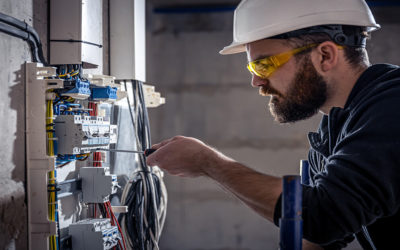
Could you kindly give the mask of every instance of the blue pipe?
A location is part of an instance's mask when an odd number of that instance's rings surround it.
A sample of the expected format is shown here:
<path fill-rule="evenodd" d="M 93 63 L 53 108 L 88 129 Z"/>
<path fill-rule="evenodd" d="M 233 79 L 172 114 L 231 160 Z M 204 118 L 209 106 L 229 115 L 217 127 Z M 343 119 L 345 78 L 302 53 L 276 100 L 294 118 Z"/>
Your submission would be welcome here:
<path fill-rule="evenodd" d="M 301 177 L 297 175 L 289 175 L 283 177 L 283 183 L 282 206 L 282 216 L 280 220 L 280 250 L 302 250 L 302 216 L 301 218 L 302 210 L 302 196 Z"/>
<path fill-rule="evenodd" d="M 301 183 L 301 184 L 305 185 L 310 186 L 310 181 L 309 168 L 309 164 L 308 160 L 301 160 L 300 165 Z"/>

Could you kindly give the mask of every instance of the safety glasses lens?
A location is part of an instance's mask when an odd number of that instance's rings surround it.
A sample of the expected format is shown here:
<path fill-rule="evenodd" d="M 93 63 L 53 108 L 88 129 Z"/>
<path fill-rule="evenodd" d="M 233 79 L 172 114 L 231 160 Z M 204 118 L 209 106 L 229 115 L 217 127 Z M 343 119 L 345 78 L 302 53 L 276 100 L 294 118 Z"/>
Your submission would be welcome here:
<path fill-rule="evenodd" d="M 247 67 L 250 72 L 262 78 L 267 78 L 275 71 L 275 67 L 272 65 L 263 64 L 259 62 L 251 62 L 249 63 L 248 63 Z"/>

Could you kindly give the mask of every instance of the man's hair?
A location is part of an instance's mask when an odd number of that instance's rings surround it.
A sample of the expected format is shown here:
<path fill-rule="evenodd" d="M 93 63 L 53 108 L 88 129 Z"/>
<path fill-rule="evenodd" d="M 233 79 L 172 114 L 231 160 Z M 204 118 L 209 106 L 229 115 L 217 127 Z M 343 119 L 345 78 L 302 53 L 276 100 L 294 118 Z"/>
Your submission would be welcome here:
<path fill-rule="evenodd" d="M 348 63 L 355 68 L 359 68 L 364 66 L 368 66 L 370 65 L 368 57 L 367 51 L 364 47 L 344 46 L 344 52 L 345 58 Z M 327 34 L 323 33 L 315 33 L 311 34 L 302 35 L 297 37 L 293 37 L 286 39 L 289 44 L 296 47 L 301 47 L 310 44 L 317 43 L 321 43 L 326 41 L 330 41 L 334 42 L 331 37 Z M 352 26 L 343 26 L 344 33 L 361 32 L 362 36 L 366 37 L 370 37 L 365 28 L 356 27 Z M 299 57 L 305 53 L 310 50 L 307 50 L 295 56 Z"/>

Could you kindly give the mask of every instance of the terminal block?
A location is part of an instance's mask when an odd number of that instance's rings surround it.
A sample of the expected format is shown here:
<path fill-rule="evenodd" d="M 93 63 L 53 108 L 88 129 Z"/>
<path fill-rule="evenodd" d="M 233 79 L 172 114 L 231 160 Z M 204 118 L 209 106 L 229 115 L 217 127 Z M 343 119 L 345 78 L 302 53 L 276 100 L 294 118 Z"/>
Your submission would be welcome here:
<path fill-rule="evenodd" d="M 109 144 L 116 143 L 117 137 L 117 125 L 112 125 L 102 117 L 79 115 L 58 115 L 54 122 L 55 135 L 57 139 L 57 154 L 82 154 L 91 152 L 93 149 L 102 148 L 108 148 Z"/>
<path fill-rule="evenodd" d="M 85 81 L 78 78 L 77 79 L 65 80 L 64 81 L 64 88 L 61 94 L 63 96 L 69 96 L 76 99 L 86 99 L 91 96 L 90 86 L 90 82 L 89 81 Z"/>
<path fill-rule="evenodd" d="M 84 74 L 83 77 L 87 79 L 91 82 L 92 85 L 99 87 L 104 87 L 108 86 L 113 87 L 119 87 L 120 85 L 115 83 L 115 77 L 112 76 L 102 75 Z"/>
<path fill-rule="evenodd" d="M 110 249 L 117 245 L 120 238 L 117 226 L 112 226 L 109 219 L 85 219 L 72 224 L 69 227 L 69 234 L 71 235 L 72 247 L 73 250 L 100 250 Z"/>
<path fill-rule="evenodd" d="M 92 100 L 99 101 L 113 101 L 117 100 L 117 89 L 116 87 L 112 87 L 106 86 L 108 87 L 98 87 L 92 88 L 92 94 L 91 96 Z"/>
<path fill-rule="evenodd" d="M 147 108 L 152 108 L 157 107 L 163 104 L 165 104 L 165 98 L 160 96 L 162 95 L 160 93 L 155 91 L 155 87 L 151 85 L 143 84 L 144 94 L 145 103 Z"/>
<path fill-rule="evenodd" d="M 109 201 L 109 195 L 116 193 L 118 186 L 117 179 L 116 175 L 110 174 L 108 168 L 102 167 L 82 167 L 80 170 L 80 176 L 82 180 L 82 190 L 83 202 L 88 203 L 103 203 Z"/>
<path fill-rule="evenodd" d="M 112 76 L 102 75 L 84 74 L 83 77 L 89 80 L 93 88 L 101 88 L 110 87 L 115 90 L 116 90 L 115 98 L 108 98 L 100 97 L 100 99 L 96 99 L 96 94 L 93 96 L 92 94 L 92 99 L 97 100 L 113 101 L 117 100 L 118 101 L 127 97 L 127 92 L 123 90 L 121 90 L 121 84 L 115 82 L 115 77 Z M 114 93 L 111 94 L 114 95 Z M 97 91 L 99 90 L 94 90 Z"/>

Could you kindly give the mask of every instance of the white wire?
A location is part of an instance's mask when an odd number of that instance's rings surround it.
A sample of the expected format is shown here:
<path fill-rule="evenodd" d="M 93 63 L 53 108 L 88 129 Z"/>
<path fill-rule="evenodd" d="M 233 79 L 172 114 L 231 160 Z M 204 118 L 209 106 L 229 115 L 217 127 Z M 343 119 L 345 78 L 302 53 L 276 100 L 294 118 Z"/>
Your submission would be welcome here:
<path fill-rule="evenodd" d="M 155 224 L 155 233 L 150 228 L 150 235 L 153 246 L 155 250 L 159 250 L 158 244 L 161 234 L 163 228 L 165 223 L 167 206 L 167 202 L 168 200 L 166 187 L 163 181 L 163 171 L 157 167 L 153 167 L 151 172 L 147 173 L 149 177 L 150 186 L 150 190 L 152 194 L 150 198 L 154 209 L 154 213 L 156 217 Z M 144 223 L 146 227 L 148 227 L 147 214 L 146 214 L 148 203 L 147 188 L 145 172 L 138 172 L 142 179 L 143 187 L 143 201 L 145 205 L 143 213 Z M 158 177 L 161 191 L 160 196 L 160 202 L 159 206 L 157 206 L 155 194 L 155 190 L 154 181 L 152 174 L 154 174 Z M 131 179 L 125 186 L 122 193 L 121 198 L 121 204 L 125 204 L 128 194 L 132 185 Z M 135 124 L 138 124 L 138 119 L 139 110 L 142 106 L 138 91 L 136 91 L 135 95 L 137 102 L 135 107 Z M 123 234 L 127 236 L 129 242 L 126 242 L 127 247 L 131 250 L 133 245 L 132 240 L 130 238 L 125 225 L 125 216 L 121 221 Z M 135 128 L 135 133 L 137 148 L 143 148 L 141 143 L 139 139 L 138 126 L 134 126 Z M 146 248 L 150 250 L 150 246 L 148 243 Z M 144 235 L 144 232 L 141 232 L 141 235 Z M 146 141 L 150 138 L 146 138 L 145 137 Z M 134 179 L 135 175 L 131 178 Z"/>

